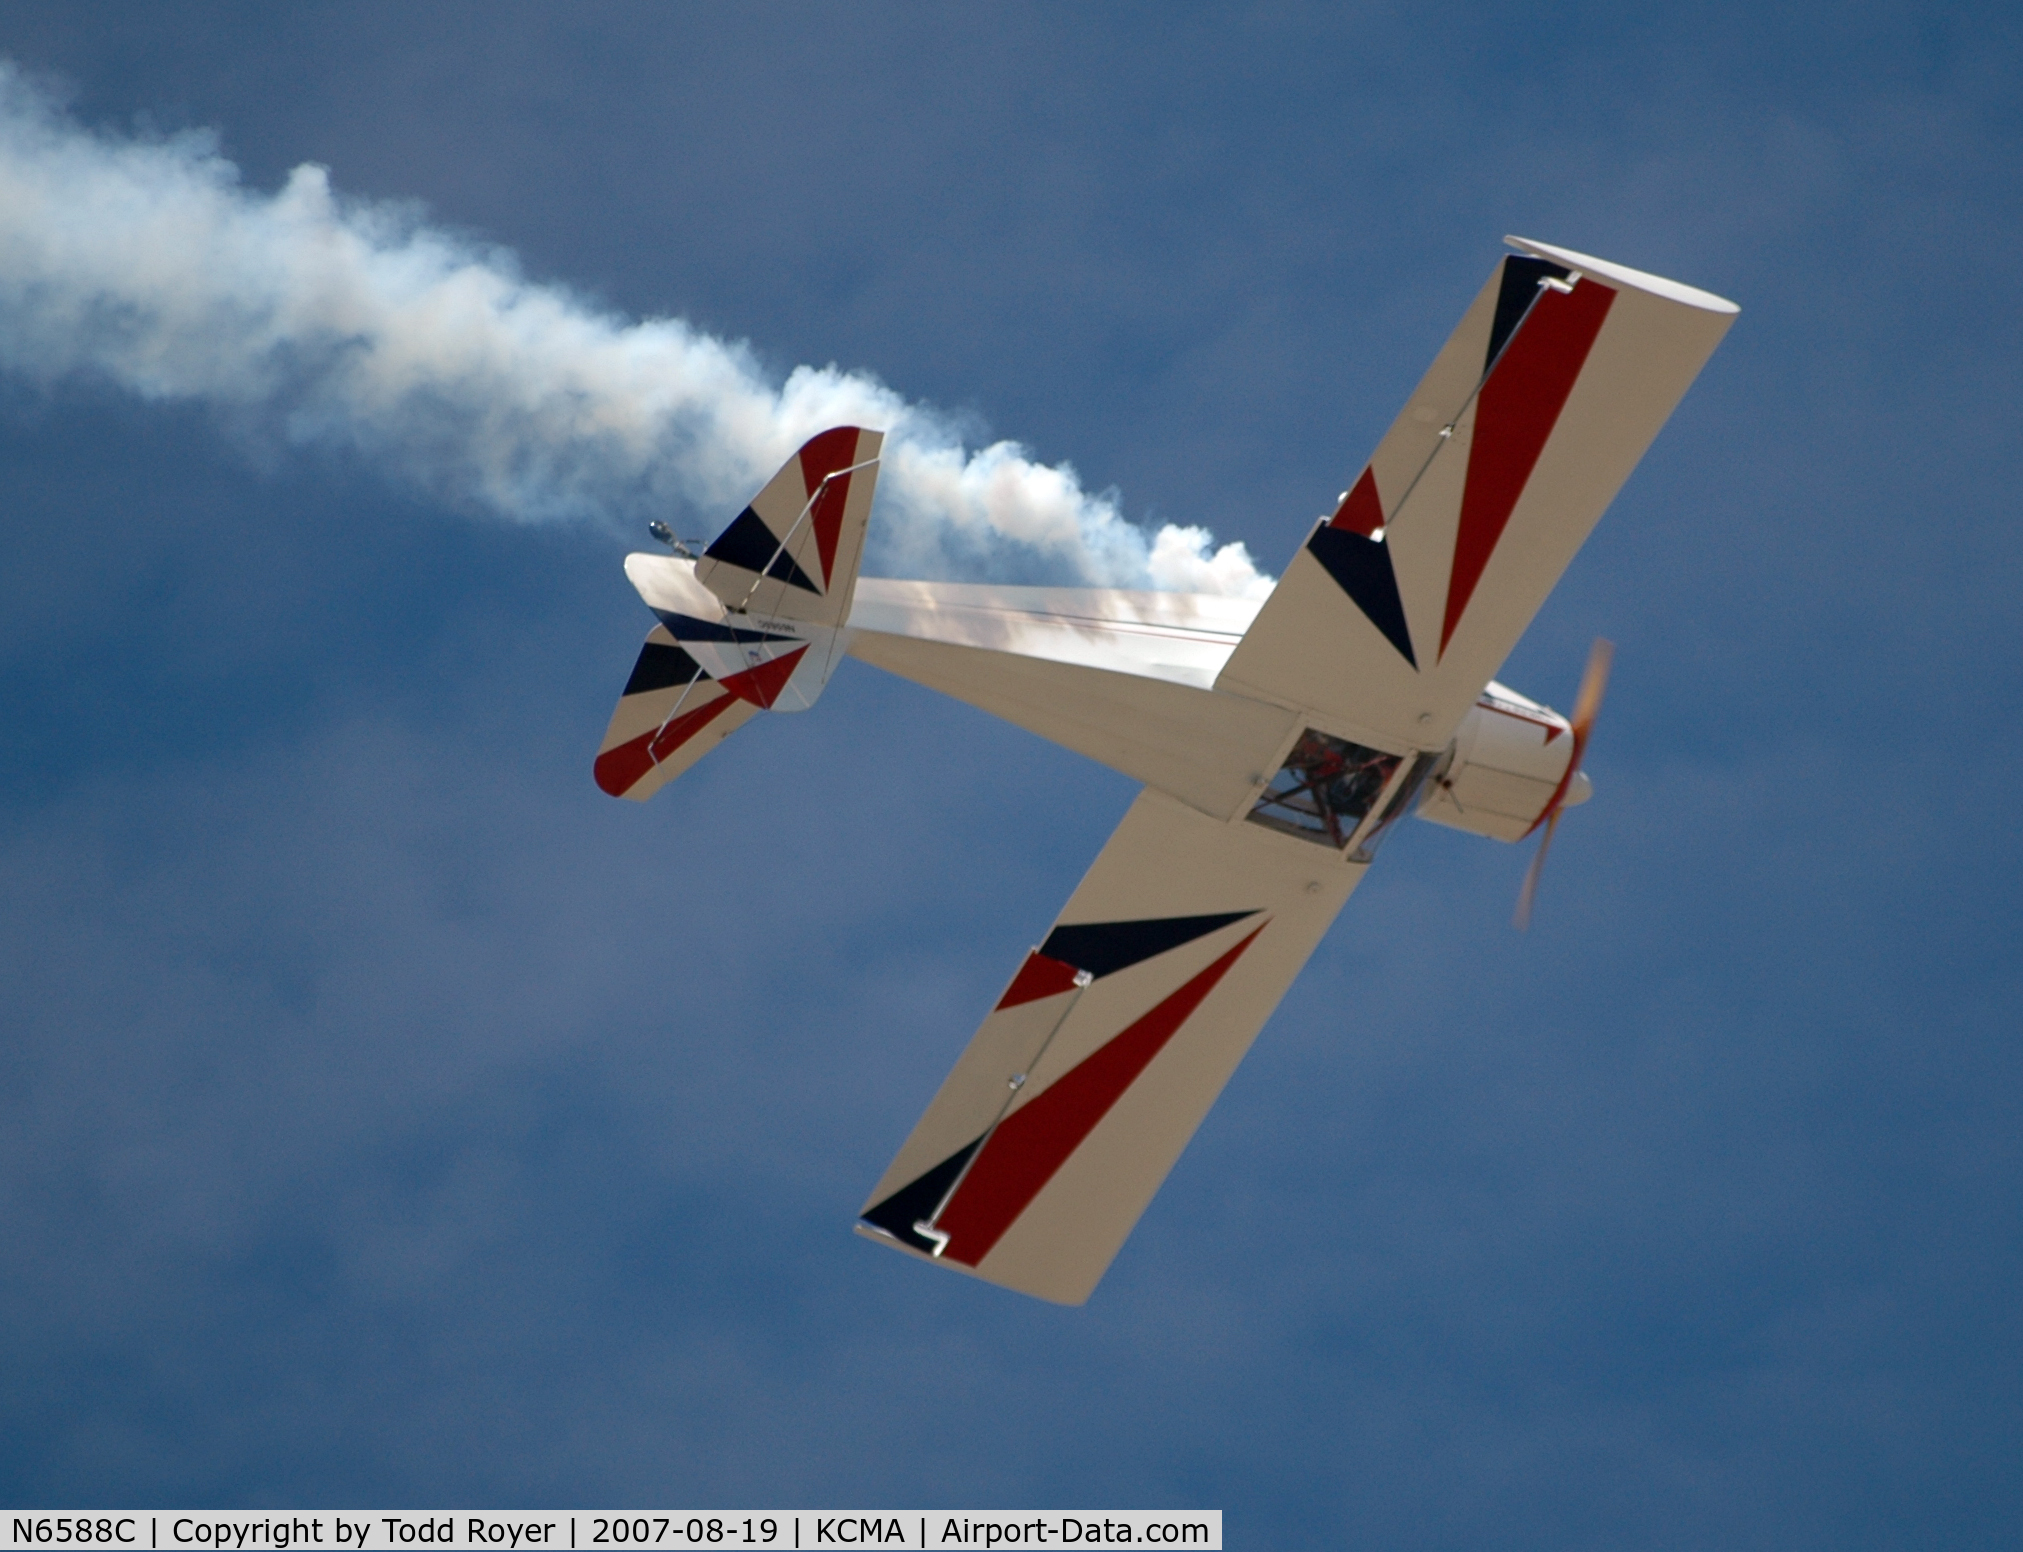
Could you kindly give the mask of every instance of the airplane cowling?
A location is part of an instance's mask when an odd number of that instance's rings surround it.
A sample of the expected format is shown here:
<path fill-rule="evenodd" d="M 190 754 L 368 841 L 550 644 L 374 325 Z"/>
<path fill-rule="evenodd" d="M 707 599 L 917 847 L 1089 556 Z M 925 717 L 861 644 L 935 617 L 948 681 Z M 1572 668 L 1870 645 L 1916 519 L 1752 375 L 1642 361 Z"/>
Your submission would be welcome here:
<path fill-rule="evenodd" d="M 1565 782 L 1568 806 L 1583 801 L 1593 790 L 1582 772 L 1566 782 L 1574 745 L 1569 722 L 1559 714 L 1493 683 L 1460 723 L 1448 762 L 1427 782 L 1417 812 L 1421 818 L 1511 843 L 1530 832 Z"/>

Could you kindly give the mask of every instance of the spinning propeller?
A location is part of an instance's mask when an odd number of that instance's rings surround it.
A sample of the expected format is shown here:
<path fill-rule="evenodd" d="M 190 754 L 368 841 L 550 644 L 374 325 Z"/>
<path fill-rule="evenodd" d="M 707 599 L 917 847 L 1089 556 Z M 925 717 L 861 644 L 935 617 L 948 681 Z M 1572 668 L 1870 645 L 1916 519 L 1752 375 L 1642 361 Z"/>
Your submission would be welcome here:
<path fill-rule="evenodd" d="M 1567 773 L 1548 806 L 1531 828 L 1545 827 L 1542 840 L 1524 880 L 1514 918 L 1516 929 L 1527 929 L 1538 881 L 1559 819 L 1578 778 L 1593 723 L 1604 697 L 1613 654 L 1613 644 L 1602 637 L 1594 641 L 1571 718 L 1572 746 Z"/>

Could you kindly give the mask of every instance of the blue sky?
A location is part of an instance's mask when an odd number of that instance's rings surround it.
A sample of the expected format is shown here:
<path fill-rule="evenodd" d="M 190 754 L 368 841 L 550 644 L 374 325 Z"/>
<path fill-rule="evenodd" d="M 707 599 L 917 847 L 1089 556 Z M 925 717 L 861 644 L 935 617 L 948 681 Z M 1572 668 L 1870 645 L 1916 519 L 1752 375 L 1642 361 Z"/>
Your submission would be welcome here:
<path fill-rule="evenodd" d="M 1372 446 L 1514 230 L 1731 295 L 1743 316 L 1505 670 L 1514 687 L 1566 706 L 1594 634 L 1618 641 L 1616 677 L 1591 759 L 1598 798 L 1563 824 L 1531 933 L 1507 927 L 1525 853 L 1421 824 L 1392 840 L 1086 1310 L 1062 1311 L 919 1267 L 851 1236 L 850 1217 L 991 999 L 1130 800 L 1127 781 L 857 664 L 807 717 L 763 719 L 643 809 L 604 798 L 588 764 L 647 619 L 618 567 L 641 537 L 635 501 L 529 522 L 380 441 L 290 437 L 289 403 L 139 396 L 102 371 L 0 376 L 0 727 L 0 1495 L 11 1503 L 1211 1505 L 1240 1546 L 1864 1547 L 2009 1544 L 2018 1522 L 2023 1166 L 2017 727 L 2023 143 L 2017 22 L 1996 8 L 1237 8 L 79 7 L 21 5 L 0 14 L 0 51 L 114 140 L 205 129 L 261 200 L 309 161 L 348 199 L 391 202 L 622 319 L 670 315 L 749 348 L 774 383 L 802 363 L 872 374 L 969 438 L 1014 437 L 1143 524 L 1203 525 L 1274 571 Z M 995 575 L 1049 560 L 974 554 Z"/>

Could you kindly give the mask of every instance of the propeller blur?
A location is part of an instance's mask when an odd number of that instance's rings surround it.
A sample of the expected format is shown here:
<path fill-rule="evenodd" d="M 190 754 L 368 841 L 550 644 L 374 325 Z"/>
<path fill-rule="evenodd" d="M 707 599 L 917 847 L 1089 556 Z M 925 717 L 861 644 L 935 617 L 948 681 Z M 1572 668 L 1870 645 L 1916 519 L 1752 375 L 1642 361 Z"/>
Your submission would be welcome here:
<path fill-rule="evenodd" d="M 1537 885 L 1560 817 L 1565 808 L 1585 800 L 1593 791 L 1581 768 L 1593 724 L 1605 693 L 1614 651 L 1613 643 L 1598 637 L 1591 649 L 1570 722 L 1573 743 L 1567 779 L 1533 827 L 1543 824 L 1544 834 L 1523 882 L 1513 921 L 1518 931 L 1528 928 Z"/>

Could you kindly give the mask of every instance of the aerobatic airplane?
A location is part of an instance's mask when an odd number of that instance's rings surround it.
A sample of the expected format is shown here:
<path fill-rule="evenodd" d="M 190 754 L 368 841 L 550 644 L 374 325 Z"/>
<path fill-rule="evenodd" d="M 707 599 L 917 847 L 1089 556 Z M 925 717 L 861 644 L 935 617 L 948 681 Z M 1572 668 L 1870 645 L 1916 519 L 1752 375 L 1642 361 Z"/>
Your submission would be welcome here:
<path fill-rule="evenodd" d="M 1363 470 L 1310 532 L 1268 599 L 858 578 L 883 435 L 849 426 L 815 435 L 702 553 L 631 554 L 625 571 L 656 617 L 593 767 L 598 785 L 615 796 L 645 800 L 758 714 L 809 708 L 845 654 L 962 699 L 1146 784 L 1049 931 L 1023 961 L 862 1208 L 858 1232 L 914 1256 L 1065 1305 L 1085 1302 L 1237 1064 L 1404 814 L 1511 841 L 1545 830 L 1519 909 L 1522 915 L 1559 815 L 1591 793 L 1580 764 L 1607 670 L 1599 641 L 1571 719 L 1494 682 L 1493 676 L 1737 314 L 1735 305 L 1699 290 L 1559 248 L 1516 238 Z"/>

